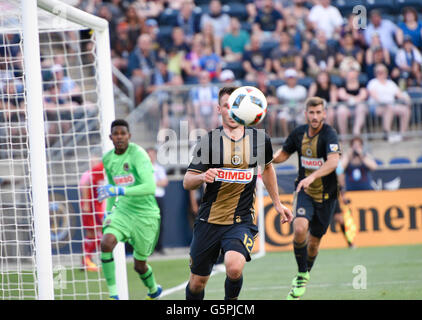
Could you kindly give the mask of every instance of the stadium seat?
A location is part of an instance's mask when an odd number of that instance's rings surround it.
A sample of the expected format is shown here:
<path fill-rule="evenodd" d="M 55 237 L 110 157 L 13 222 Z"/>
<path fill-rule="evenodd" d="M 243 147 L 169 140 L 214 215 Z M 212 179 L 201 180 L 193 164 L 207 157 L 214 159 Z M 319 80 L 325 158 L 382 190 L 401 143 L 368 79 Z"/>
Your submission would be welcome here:
<path fill-rule="evenodd" d="M 409 164 L 411 164 L 411 160 L 409 158 L 403 157 L 395 157 L 397 158 L 392 158 L 389 162 L 390 165 Z"/>
<path fill-rule="evenodd" d="M 422 165 L 422 156 L 421 156 L 417 158 L 416 163 L 421 163 Z"/>
<path fill-rule="evenodd" d="M 236 17 L 240 20 L 238 21 L 246 21 L 248 17 L 248 13 L 244 4 L 240 3 L 228 3 L 225 7 L 227 6 L 226 10 L 224 11 L 232 17 Z"/>
<path fill-rule="evenodd" d="M 306 89 L 310 89 L 309 88 L 314 81 L 315 80 L 311 77 L 302 77 L 304 78 L 299 78 L 297 83 L 300 85 L 304 86 Z"/>
<path fill-rule="evenodd" d="M 332 2 L 332 5 L 338 8 L 341 13 L 343 17 L 345 17 L 349 16 L 352 12 L 354 7 L 358 5 L 366 6 L 367 3 L 366 0 L 336 0 Z"/>
<path fill-rule="evenodd" d="M 336 85 L 338 87 L 340 87 L 344 85 L 344 81 L 340 76 L 336 75 L 331 75 L 330 78 L 332 83 Z"/>
<path fill-rule="evenodd" d="M 175 25 L 177 21 L 178 12 L 179 11 L 168 8 L 161 13 L 158 19 L 158 23 L 160 27 L 163 26 L 171 26 Z"/>
<path fill-rule="evenodd" d="M 276 89 L 281 86 L 285 84 L 285 81 L 280 79 L 273 79 L 275 80 L 270 80 L 269 82 L 269 86 L 274 88 L 275 89 Z"/>
<path fill-rule="evenodd" d="M 367 0 L 367 7 L 368 11 L 374 10 L 375 9 L 380 11 L 383 13 L 392 14 L 397 13 L 397 9 L 395 4 L 394 1 L 390 0 Z"/>
<path fill-rule="evenodd" d="M 279 171 L 296 170 L 296 166 L 288 164 L 283 164 L 285 165 L 280 165 L 276 167 L 276 171 L 278 172 Z"/>
<path fill-rule="evenodd" d="M 360 73 L 359 76 L 359 82 L 361 85 L 365 85 L 365 88 L 368 83 L 369 79 L 368 80 L 368 75 L 365 73 Z"/>
<path fill-rule="evenodd" d="M 244 76 L 244 71 L 241 62 L 230 62 L 226 64 L 225 69 L 229 69 L 232 70 L 235 75 L 235 78 L 238 79 L 242 79 Z"/>
<path fill-rule="evenodd" d="M 417 11 L 422 12 L 422 1 L 418 0 L 395 0 L 395 2 L 394 4 L 397 10 L 401 13 L 402 9 L 405 7 L 412 7 L 416 9 Z"/>
<path fill-rule="evenodd" d="M 241 82 L 243 87 L 244 86 L 252 86 L 257 87 L 257 85 L 258 85 L 256 81 L 251 81 L 243 80 Z"/>
<path fill-rule="evenodd" d="M 378 166 L 380 166 L 384 165 L 384 162 L 381 160 L 376 158 L 374 159 Z"/>

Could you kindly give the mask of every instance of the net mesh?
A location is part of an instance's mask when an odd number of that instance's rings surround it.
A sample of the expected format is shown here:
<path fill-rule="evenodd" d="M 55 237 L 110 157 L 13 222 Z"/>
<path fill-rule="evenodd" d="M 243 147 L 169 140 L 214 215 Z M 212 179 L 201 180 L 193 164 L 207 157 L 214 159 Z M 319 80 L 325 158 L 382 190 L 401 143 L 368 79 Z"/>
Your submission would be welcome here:
<path fill-rule="evenodd" d="M 106 287 L 100 271 L 95 269 L 85 258 L 91 256 L 92 263 L 99 264 L 98 241 L 101 237 L 100 228 L 87 228 L 96 217 L 87 213 L 88 219 L 83 218 L 81 203 L 82 190 L 80 183 L 85 172 L 93 169 L 101 155 L 101 125 L 99 110 L 101 104 L 98 86 L 99 78 L 96 72 L 97 59 L 95 33 L 70 23 L 60 23 L 56 30 L 51 22 L 45 28 L 49 14 L 39 9 L 41 63 L 47 163 L 50 220 L 53 260 L 55 299 L 101 299 L 106 297 Z M 21 28 L 20 1 L 0 1 L 0 204 L 0 299 L 37 299 L 37 281 L 35 263 L 35 247 L 32 208 L 31 187 L 28 136 L 27 130 L 25 74 L 23 56 L 23 37 Z M 91 193 L 99 185 L 93 185 L 93 179 L 86 173 L 86 187 Z M 95 179 L 97 184 L 101 183 L 100 179 Z"/>

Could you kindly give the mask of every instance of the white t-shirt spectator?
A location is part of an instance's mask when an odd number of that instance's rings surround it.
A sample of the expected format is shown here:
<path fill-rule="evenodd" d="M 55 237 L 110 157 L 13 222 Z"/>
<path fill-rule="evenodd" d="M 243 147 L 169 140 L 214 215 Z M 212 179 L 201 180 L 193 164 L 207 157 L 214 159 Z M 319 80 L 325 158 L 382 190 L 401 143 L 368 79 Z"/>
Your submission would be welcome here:
<path fill-rule="evenodd" d="M 154 173 L 154 177 L 156 182 L 162 180 L 166 178 L 167 176 L 165 169 L 165 168 L 160 165 L 156 163 L 154 165 L 153 163 Z M 164 197 L 165 195 L 165 188 L 156 186 L 155 197 Z"/>
<path fill-rule="evenodd" d="M 213 27 L 214 35 L 222 39 L 229 29 L 230 23 L 230 16 L 227 14 L 223 13 L 218 16 L 219 17 L 214 17 L 209 14 L 206 14 L 202 15 L 200 22 L 200 27 L 202 31 L 207 23 L 211 23 Z"/>
<path fill-rule="evenodd" d="M 305 87 L 301 85 L 296 85 L 294 88 L 290 88 L 290 87 L 286 85 L 281 85 L 283 86 L 278 87 L 276 93 L 277 96 L 281 103 L 294 104 L 302 102 L 306 99 L 307 95 L 307 91 Z"/>
<path fill-rule="evenodd" d="M 332 39 L 335 29 L 343 24 L 343 18 L 339 10 L 335 7 L 331 5 L 325 8 L 321 5 L 316 5 L 312 7 L 308 16 L 309 21 L 316 24 L 317 29 L 321 29 L 326 32 L 327 39 Z"/>
<path fill-rule="evenodd" d="M 395 60 L 396 65 L 400 68 L 403 66 L 409 66 L 410 68 L 409 62 L 415 62 L 419 64 L 422 64 L 422 56 L 420 52 L 417 48 L 413 48 L 412 51 L 411 56 L 408 56 L 408 55 L 404 49 L 399 49 L 396 55 Z"/>
<path fill-rule="evenodd" d="M 365 40 L 368 46 L 370 46 L 372 39 L 373 33 L 378 33 L 379 37 L 380 37 L 381 45 L 389 51 L 389 52 L 394 53 L 397 51 L 397 46 L 395 42 L 395 35 L 398 28 L 394 23 L 389 20 L 383 19 L 380 25 L 376 28 L 372 23 L 365 29 L 364 34 Z"/>
<path fill-rule="evenodd" d="M 393 81 L 388 79 L 383 85 L 379 80 L 375 78 L 370 80 L 367 86 L 370 96 L 370 100 L 369 98 L 370 103 L 382 103 L 389 104 L 394 103 L 396 95 L 401 90 Z M 371 95 L 371 92 L 375 92 L 378 100 L 377 102 Z"/>

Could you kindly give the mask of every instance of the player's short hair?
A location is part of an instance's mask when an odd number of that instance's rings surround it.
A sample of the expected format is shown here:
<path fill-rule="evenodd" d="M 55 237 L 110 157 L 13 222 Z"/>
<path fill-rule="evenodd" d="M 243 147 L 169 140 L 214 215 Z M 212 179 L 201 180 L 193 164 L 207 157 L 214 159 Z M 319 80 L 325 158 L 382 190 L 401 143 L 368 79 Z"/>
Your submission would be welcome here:
<path fill-rule="evenodd" d="M 229 86 L 227 87 L 223 87 L 219 90 L 218 99 L 219 105 L 220 103 L 221 97 L 226 94 L 230 95 L 233 92 L 237 89 L 237 87 L 233 87 Z"/>
<path fill-rule="evenodd" d="M 112 131 L 114 127 L 119 126 L 125 126 L 127 129 L 129 133 L 130 129 L 129 131 L 129 125 L 127 121 L 123 119 L 117 119 L 113 121 L 111 125 L 111 131 Z"/>
<path fill-rule="evenodd" d="M 323 98 L 317 97 L 310 97 L 312 98 L 308 98 L 305 103 L 306 110 L 308 110 L 309 107 L 314 107 L 320 105 L 322 105 L 324 109 L 325 107 L 325 100 Z"/>

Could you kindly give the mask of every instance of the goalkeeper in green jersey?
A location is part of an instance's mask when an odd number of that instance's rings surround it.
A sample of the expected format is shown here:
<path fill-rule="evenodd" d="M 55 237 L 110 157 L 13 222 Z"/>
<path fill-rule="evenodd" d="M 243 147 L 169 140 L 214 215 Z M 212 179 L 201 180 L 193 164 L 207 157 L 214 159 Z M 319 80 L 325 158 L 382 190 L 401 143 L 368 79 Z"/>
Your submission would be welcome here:
<path fill-rule="evenodd" d="M 147 263 L 147 258 L 152 254 L 159 235 L 160 218 L 159 209 L 155 199 L 155 187 L 153 168 L 148 155 L 144 149 L 137 145 L 129 142 L 131 136 L 128 123 L 124 120 L 116 120 L 112 122 L 110 138 L 115 147 L 103 156 L 104 167 L 109 184 L 98 188 L 98 201 L 108 200 L 106 210 L 108 214 L 103 221 L 103 236 L 101 244 L 101 259 L 103 271 L 109 291 L 110 299 L 118 299 L 115 276 L 115 267 L 112 251 L 118 242 L 129 242 L 133 247 L 134 267 L 140 278 L 148 289 L 147 299 L 157 299 L 163 290 L 156 282 L 151 268 Z"/>

